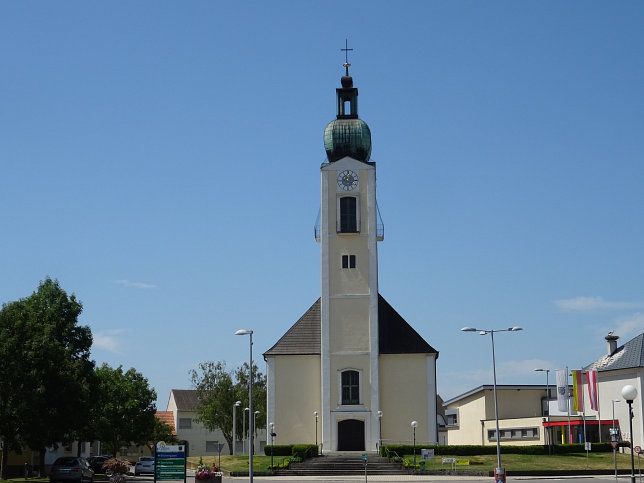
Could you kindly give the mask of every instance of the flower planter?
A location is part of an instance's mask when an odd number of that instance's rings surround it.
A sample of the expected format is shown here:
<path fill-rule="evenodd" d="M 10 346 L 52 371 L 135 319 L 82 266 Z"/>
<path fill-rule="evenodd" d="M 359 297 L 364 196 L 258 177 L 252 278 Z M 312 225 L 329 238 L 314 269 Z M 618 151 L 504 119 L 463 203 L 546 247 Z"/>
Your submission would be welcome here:
<path fill-rule="evenodd" d="M 195 483 L 222 483 L 222 479 L 223 473 L 221 472 L 212 472 L 207 476 L 198 476 L 200 477 L 195 476 Z"/>

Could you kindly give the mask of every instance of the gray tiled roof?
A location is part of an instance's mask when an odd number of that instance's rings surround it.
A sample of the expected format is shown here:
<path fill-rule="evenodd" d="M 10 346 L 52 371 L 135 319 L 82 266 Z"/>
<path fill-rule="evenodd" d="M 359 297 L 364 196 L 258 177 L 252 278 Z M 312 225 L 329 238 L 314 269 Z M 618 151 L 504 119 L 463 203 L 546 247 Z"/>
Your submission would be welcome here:
<path fill-rule="evenodd" d="M 274 346 L 264 353 L 264 356 L 269 355 L 319 355 L 321 352 L 321 328 L 320 299 L 318 299 L 282 337 L 277 342 Z"/>
<path fill-rule="evenodd" d="M 435 353 L 438 357 L 438 352 L 425 341 L 393 308 L 380 294 L 378 304 L 379 332 L 379 354 Z M 269 350 L 265 352 L 263 356 L 282 355 L 319 355 L 321 351 L 321 328 L 320 299 L 318 299 L 307 311 Z"/>
<path fill-rule="evenodd" d="M 194 411 L 198 403 L 197 390 L 192 390 L 172 389 L 171 393 L 174 395 L 175 402 L 178 410 L 183 411 Z"/>
<path fill-rule="evenodd" d="M 644 332 L 621 346 L 611 355 L 606 355 L 591 364 L 584 369 L 588 370 L 607 371 L 644 367 Z"/>

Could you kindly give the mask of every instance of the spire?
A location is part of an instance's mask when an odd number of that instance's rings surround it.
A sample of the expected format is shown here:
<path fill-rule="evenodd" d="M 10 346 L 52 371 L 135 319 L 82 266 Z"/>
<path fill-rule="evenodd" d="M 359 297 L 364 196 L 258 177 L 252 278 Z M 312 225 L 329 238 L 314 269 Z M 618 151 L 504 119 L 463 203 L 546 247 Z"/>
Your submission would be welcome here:
<path fill-rule="evenodd" d="M 337 119 L 328 124 L 324 133 L 324 141 L 327 157 L 331 163 L 347 156 L 365 162 L 369 160 L 371 152 L 371 135 L 368 125 L 358 118 L 358 89 L 353 86 L 353 80 L 349 73 L 348 51 L 354 51 L 348 47 L 348 42 L 345 38 L 345 48 L 341 49 L 345 54 L 345 75 L 341 79 L 342 88 L 336 88 L 337 104 Z"/>

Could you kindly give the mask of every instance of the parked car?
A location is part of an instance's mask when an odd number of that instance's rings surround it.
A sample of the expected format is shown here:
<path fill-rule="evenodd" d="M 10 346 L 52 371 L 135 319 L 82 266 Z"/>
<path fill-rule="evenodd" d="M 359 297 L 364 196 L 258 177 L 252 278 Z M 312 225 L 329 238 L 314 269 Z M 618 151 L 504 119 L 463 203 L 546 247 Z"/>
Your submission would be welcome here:
<path fill-rule="evenodd" d="M 103 469 L 103 465 L 107 460 L 112 458 L 112 456 L 106 455 L 102 455 L 98 456 L 89 457 L 88 461 L 95 474 L 99 473 L 104 474 L 105 470 Z"/>
<path fill-rule="evenodd" d="M 50 468 L 50 483 L 72 481 L 82 483 L 93 483 L 94 477 L 94 472 L 90 466 L 88 460 L 82 457 L 58 457 Z"/>
<path fill-rule="evenodd" d="M 135 469 L 134 472 L 135 476 L 144 473 L 155 473 L 155 458 L 152 456 L 144 456 L 139 458 L 135 465 Z"/>

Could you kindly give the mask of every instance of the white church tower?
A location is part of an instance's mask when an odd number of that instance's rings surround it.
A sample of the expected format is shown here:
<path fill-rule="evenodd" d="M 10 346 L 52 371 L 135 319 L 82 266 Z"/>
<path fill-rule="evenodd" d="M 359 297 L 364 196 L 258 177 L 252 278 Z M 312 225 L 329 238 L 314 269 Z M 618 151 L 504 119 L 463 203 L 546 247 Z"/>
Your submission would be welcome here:
<path fill-rule="evenodd" d="M 328 161 L 321 166 L 321 208 L 319 240 L 321 244 L 321 346 L 322 412 L 325 416 L 322 425 L 324 447 L 344 450 L 374 448 L 378 439 L 379 382 L 378 371 L 378 272 L 377 241 L 382 239 L 382 225 L 378 225 L 378 214 L 376 202 L 376 164 L 369 162 L 371 151 L 371 135 L 368 125 L 358 117 L 358 89 L 354 87 L 346 64 L 346 74 L 341 80 L 342 87 L 337 89 L 337 119 L 328 124 L 323 135 Z"/>
<path fill-rule="evenodd" d="M 411 420 L 417 421 L 418 442 L 437 443 L 436 400 L 436 361 L 438 354 L 378 293 L 378 242 L 384 239 L 384 228 L 380 220 L 376 199 L 376 164 L 370 161 L 371 135 L 368 125 L 358 117 L 358 92 L 349 73 L 349 64 L 345 63 L 346 72 L 337 91 L 337 118 L 328 124 L 324 132 L 324 144 L 328 160 L 321 165 L 321 203 L 319 224 L 315 228 L 315 236 L 321 247 L 321 293 L 319 298 L 264 356 L 267 363 L 267 422 L 273 422 L 278 444 L 316 442 L 322 451 L 376 451 L 380 444 L 408 442 L 412 433 Z"/>

